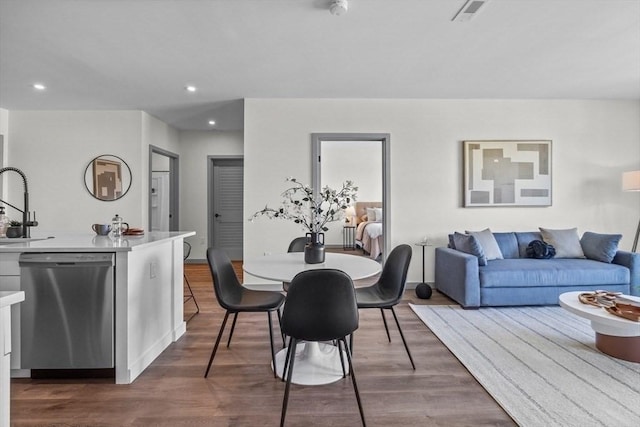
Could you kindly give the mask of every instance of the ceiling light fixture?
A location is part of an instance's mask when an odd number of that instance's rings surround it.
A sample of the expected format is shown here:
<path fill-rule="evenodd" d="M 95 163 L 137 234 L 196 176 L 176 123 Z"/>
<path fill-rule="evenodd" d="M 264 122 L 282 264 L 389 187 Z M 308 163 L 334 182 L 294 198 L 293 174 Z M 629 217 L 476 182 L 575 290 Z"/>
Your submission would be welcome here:
<path fill-rule="evenodd" d="M 489 1 L 487 0 L 467 0 L 462 7 L 453 18 L 452 21 L 460 22 L 464 22 L 468 21 L 475 16 L 483 5 Z"/>
<path fill-rule="evenodd" d="M 195 86 L 191 85 L 187 85 L 185 88 L 186 91 L 191 92 L 196 92 L 197 88 Z"/>
<path fill-rule="evenodd" d="M 44 84 L 40 83 L 34 83 L 32 86 L 34 89 L 39 90 L 41 91 L 46 89 L 46 86 Z"/>
<path fill-rule="evenodd" d="M 217 123 L 213 120 L 209 120 L 208 123 L 210 126 L 213 126 Z"/>
<path fill-rule="evenodd" d="M 330 3 L 329 9 L 332 15 L 336 15 L 338 16 L 344 14 L 348 11 L 348 1 L 346 0 L 332 0 L 331 5 Z"/>

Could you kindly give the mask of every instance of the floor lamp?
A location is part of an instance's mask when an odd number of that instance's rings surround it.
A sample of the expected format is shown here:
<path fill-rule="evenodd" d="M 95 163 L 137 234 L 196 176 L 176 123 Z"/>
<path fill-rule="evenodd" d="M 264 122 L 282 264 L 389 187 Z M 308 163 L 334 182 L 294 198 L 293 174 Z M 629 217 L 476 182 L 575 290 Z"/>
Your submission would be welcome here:
<path fill-rule="evenodd" d="M 640 170 L 637 171 L 623 172 L 622 183 L 623 191 L 640 191 Z M 631 251 L 636 252 L 639 237 L 640 233 L 640 221 L 639 221 Z"/>

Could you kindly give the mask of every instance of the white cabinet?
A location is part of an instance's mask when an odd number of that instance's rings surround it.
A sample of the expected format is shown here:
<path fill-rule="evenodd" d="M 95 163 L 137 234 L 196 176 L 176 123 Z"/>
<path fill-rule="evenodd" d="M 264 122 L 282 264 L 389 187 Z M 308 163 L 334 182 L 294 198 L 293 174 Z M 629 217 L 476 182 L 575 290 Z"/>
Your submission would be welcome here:
<path fill-rule="evenodd" d="M 20 291 L 20 282 L 19 253 L 0 253 L 0 292 L 5 291 Z M 11 360 L 11 369 L 20 369 L 20 315 L 19 306 L 15 306 L 11 311 L 11 322 L 14 332 L 11 336 L 12 341 L 11 344 L 13 350 Z"/>
<path fill-rule="evenodd" d="M 10 423 L 10 359 L 12 351 L 11 310 L 13 304 L 16 304 L 24 300 L 24 292 L 10 292 L 0 291 L 0 427 L 9 427 Z"/>

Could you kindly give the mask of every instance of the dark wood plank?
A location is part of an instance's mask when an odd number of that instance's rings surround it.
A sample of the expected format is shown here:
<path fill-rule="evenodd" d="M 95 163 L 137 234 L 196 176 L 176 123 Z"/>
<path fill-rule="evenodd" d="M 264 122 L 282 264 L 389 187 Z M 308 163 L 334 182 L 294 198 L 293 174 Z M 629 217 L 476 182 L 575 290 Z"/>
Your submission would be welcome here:
<path fill-rule="evenodd" d="M 186 335 L 171 346 L 131 385 L 116 385 L 107 380 L 48 380 L 14 379 L 11 386 L 12 426 L 66 425 L 71 426 L 248 426 L 275 425 L 279 423 L 284 383 L 273 378 L 270 363 L 267 323 L 264 314 L 240 314 L 230 349 L 221 345 L 208 380 L 203 377 L 213 343 L 224 314 L 215 301 L 208 266 L 204 264 L 188 264 L 185 270 L 202 311 L 188 323 Z M 396 309 L 417 366 L 413 372 L 395 326 L 390 326 L 393 343 L 388 343 L 378 310 L 362 310 L 359 330 L 355 337 L 354 363 L 367 420 L 370 426 L 514 426 L 512 420 L 414 314 L 406 304 L 450 304 L 450 300 L 436 292 L 430 300 L 420 300 L 408 289 L 404 301 Z M 341 426 L 359 426 L 359 417 L 351 382 L 343 380 L 326 386 L 292 386 L 286 425 Z M 189 317 L 195 308 L 191 301 L 185 304 L 185 318 Z M 240 263 L 234 263 L 239 277 L 242 273 Z"/>

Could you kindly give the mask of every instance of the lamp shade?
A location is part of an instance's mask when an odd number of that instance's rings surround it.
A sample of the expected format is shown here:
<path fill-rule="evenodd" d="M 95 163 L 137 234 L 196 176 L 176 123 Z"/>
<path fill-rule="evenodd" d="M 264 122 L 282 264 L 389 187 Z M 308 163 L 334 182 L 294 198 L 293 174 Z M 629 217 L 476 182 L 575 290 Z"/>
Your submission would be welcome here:
<path fill-rule="evenodd" d="M 624 172 L 622 178 L 622 187 L 623 191 L 640 191 L 640 170 L 636 171 Z"/>

